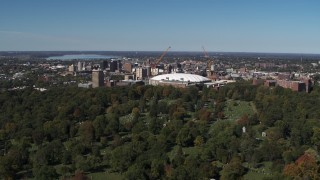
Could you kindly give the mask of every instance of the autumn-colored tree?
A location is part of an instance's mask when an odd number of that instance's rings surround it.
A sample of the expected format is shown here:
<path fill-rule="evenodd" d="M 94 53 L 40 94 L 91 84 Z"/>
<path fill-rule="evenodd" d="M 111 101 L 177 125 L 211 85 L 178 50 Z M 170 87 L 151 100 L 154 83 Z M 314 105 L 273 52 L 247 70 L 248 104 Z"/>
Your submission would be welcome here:
<path fill-rule="evenodd" d="M 224 119 L 225 117 L 224 113 L 221 111 L 220 112 L 219 111 L 217 115 L 219 119 Z"/>
<path fill-rule="evenodd" d="M 80 108 L 76 108 L 73 113 L 73 115 L 75 118 L 79 118 L 80 117 L 82 113 Z"/>
<path fill-rule="evenodd" d="M 81 171 L 77 171 L 76 170 L 75 175 L 72 179 L 73 180 L 89 180 L 89 178 Z"/>
<path fill-rule="evenodd" d="M 247 114 L 243 114 L 241 118 L 237 120 L 237 124 L 241 125 L 242 126 L 247 126 L 249 123 L 249 119 Z"/>
<path fill-rule="evenodd" d="M 162 93 L 164 97 L 169 97 L 169 96 L 171 93 L 171 87 L 169 86 L 165 86 L 163 89 L 163 93 Z"/>
<path fill-rule="evenodd" d="M 271 127 L 273 128 L 269 128 L 266 132 L 268 136 L 267 137 L 268 139 L 272 141 L 276 141 L 282 138 L 283 136 L 283 135 L 279 127 Z"/>
<path fill-rule="evenodd" d="M 283 172 L 285 176 L 287 176 L 295 178 L 299 177 L 303 179 L 318 179 L 320 178 L 319 173 L 319 167 L 316 160 L 316 156 L 314 152 L 313 154 L 313 151 L 307 151 L 294 162 L 296 163 L 292 163 L 285 166 Z"/>
<path fill-rule="evenodd" d="M 170 178 L 172 175 L 173 170 L 172 165 L 168 164 L 167 163 L 164 167 L 165 174 L 167 178 Z"/>
<path fill-rule="evenodd" d="M 173 112 L 172 117 L 173 115 L 173 119 L 183 120 L 187 113 L 185 109 L 183 107 L 180 107 L 176 108 L 177 109 Z"/>
<path fill-rule="evenodd" d="M 207 109 L 203 108 L 204 109 L 199 110 L 198 115 L 199 113 L 199 119 L 204 121 L 209 122 L 211 119 L 211 111 Z"/>
<path fill-rule="evenodd" d="M 295 163 L 290 163 L 292 164 L 289 164 L 285 166 L 283 171 L 284 173 L 284 175 L 292 177 L 296 177 L 298 176 L 299 168 Z"/>

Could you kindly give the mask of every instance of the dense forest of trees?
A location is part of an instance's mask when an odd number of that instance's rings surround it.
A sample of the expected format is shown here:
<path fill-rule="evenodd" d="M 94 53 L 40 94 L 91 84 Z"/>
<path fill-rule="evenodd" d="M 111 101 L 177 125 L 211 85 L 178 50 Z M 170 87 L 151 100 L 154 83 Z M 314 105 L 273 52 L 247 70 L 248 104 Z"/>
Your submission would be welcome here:
<path fill-rule="evenodd" d="M 109 88 L 83 89 L 70 87 L 50 89 L 44 92 L 39 92 L 31 88 L 15 91 L 0 92 L 0 177 L 6 179 L 13 179 L 33 177 L 37 179 L 60 179 L 83 176 L 90 172 L 119 172 L 127 179 L 234 179 L 241 178 L 253 169 L 258 168 L 265 162 L 272 163 L 272 173 L 267 176 L 271 179 L 288 178 L 319 179 L 320 121 L 320 91 L 316 87 L 311 94 L 293 92 L 279 87 L 271 89 L 261 86 L 255 86 L 242 82 L 226 86 L 217 91 L 212 89 L 193 87 L 185 89 L 178 89 L 168 86 L 140 86 Z M 227 99 L 254 103 L 255 113 L 250 115 L 245 113 L 236 121 L 229 120 L 224 113 Z M 192 153 L 186 153 L 188 149 L 193 149 Z M 263 131 L 267 137 L 260 136 Z"/>

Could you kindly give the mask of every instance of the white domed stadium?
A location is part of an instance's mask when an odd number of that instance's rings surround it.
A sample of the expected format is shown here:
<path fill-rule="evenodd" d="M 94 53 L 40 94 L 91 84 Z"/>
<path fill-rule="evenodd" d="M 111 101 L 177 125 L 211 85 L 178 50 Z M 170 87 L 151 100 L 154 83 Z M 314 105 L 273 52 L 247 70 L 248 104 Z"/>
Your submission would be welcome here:
<path fill-rule="evenodd" d="M 150 79 L 149 82 L 150 85 L 169 85 L 183 87 L 187 86 L 191 84 L 196 84 L 208 82 L 211 82 L 211 80 L 205 77 L 198 75 L 194 74 L 176 73 L 174 74 L 165 74 L 156 76 Z"/>

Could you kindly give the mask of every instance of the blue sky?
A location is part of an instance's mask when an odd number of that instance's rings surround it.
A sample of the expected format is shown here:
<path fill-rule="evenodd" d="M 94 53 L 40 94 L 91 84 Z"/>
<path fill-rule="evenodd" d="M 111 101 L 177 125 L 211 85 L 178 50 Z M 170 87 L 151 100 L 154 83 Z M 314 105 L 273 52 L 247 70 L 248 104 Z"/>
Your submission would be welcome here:
<path fill-rule="evenodd" d="M 242 52 L 272 52 L 307 53 L 320 53 L 320 0 L 314 0 L 89 0 L 0 0 L 0 51 L 35 50 L 116 50 L 150 51 L 155 50 L 161 51 L 171 46 L 173 51 L 201 51 L 201 45 L 209 51 Z"/>

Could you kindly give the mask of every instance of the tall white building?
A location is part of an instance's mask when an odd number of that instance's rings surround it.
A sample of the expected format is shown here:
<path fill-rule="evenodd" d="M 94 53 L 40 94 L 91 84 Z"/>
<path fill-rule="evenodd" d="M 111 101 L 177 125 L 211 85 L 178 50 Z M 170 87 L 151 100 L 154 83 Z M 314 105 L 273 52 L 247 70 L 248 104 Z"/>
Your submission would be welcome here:
<path fill-rule="evenodd" d="M 78 67 L 78 71 L 82 71 L 83 67 L 82 66 L 82 62 L 79 61 L 78 64 L 77 69 Z"/>
<path fill-rule="evenodd" d="M 146 68 L 138 67 L 140 68 L 136 68 L 136 80 L 142 80 L 147 77 L 148 73 L 148 69 Z"/>

